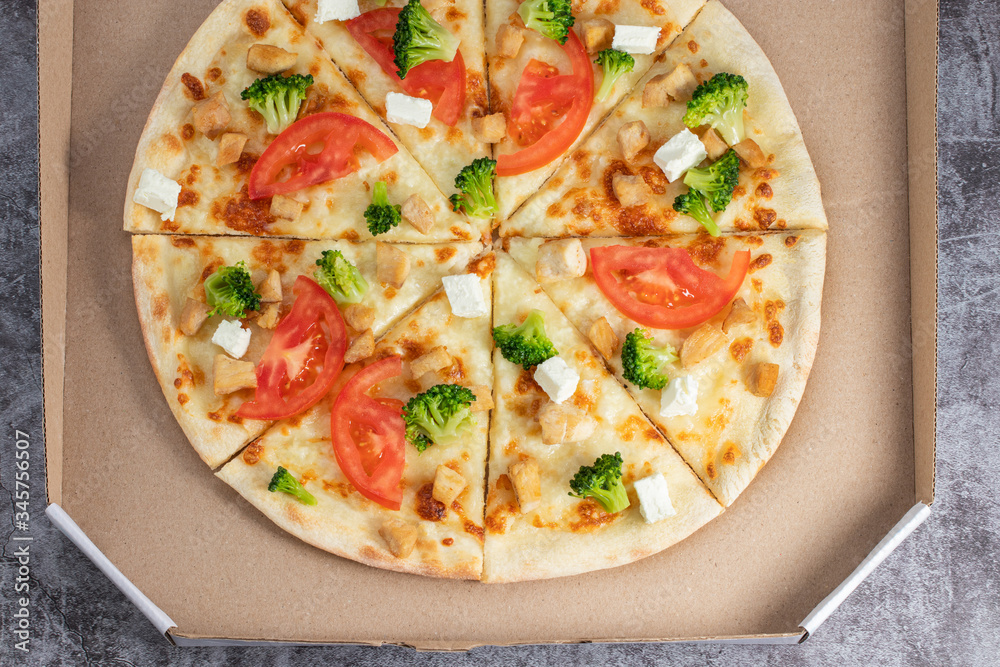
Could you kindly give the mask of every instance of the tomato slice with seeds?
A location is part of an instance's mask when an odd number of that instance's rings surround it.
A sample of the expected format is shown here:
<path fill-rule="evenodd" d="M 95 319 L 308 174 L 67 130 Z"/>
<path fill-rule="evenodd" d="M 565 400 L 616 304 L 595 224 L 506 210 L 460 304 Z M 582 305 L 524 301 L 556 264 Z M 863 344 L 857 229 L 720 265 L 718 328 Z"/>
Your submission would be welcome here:
<path fill-rule="evenodd" d="M 316 282 L 305 276 L 299 276 L 292 288 L 296 298 L 291 311 L 280 321 L 256 371 L 257 383 L 254 399 L 241 405 L 236 414 L 244 418 L 270 420 L 286 418 L 302 412 L 313 406 L 328 392 L 343 368 L 347 337 L 345 324 L 335 302 Z"/>
<path fill-rule="evenodd" d="M 400 12 L 400 8 L 380 8 L 365 13 L 346 22 L 347 28 L 355 40 L 408 95 L 429 100 L 433 105 L 433 116 L 447 125 L 454 126 L 458 121 L 464 108 L 466 93 L 466 70 L 461 51 L 457 51 L 454 59 L 450 63 L 438 60 L 426 62 L 410 70 L 404 79 L 399 78 L 394 60 L 393 37 Z"/>
<path fill-rule="evenodd" d="M 363 149 L 372 155 L 378 163 L 397 153 L 398 148 L 388 136 L 366 121 L 342 113 L 329 112 L 309 115 L 295 122 L 278 135 L 262 154 L 252 169 L 248 183 L 248 193 L 251 200 L 293 192 L 315 184 L 336 180 L 357 171 L 360 165 L 357 153 Z"/>
<path fill-rule="evenodd" d="M 728 276 L 724 279 L 695 265 L 688 251 L 682 248 L 655 248 L 616 246 L 593 247 L 590 252 L 593 275 L 601 291 L 622 314 L 644 326 L 659 329 L 683 329 L 699 325 L 718 313 L 731 301 L 742 285 L 749 267 L 750 252 L 746 250 L 735 252 Z"/>
<path fill-rule="evenodd" d="M 353 375 L 345 382 L 333 401 L 331 412 L 331 436 L 335 457 L 342 472 L 360 493 L 371 500 L 391 510 L 399 510 L 402 499 L 401 481 L 405 458 L 405 427 L 402 415 L 403 402 L 393 399 L 376 399 L 367 394 L 377 383 L 403 374 L 401 357 L 391 356 L 376 362 L 360 370 L 350 369 Z"/>
<path fill-rule="evenodd" d="M 546 63 L 533 59 L 525 67 L 513 99 L 507 127 L 508 134 L 518 145 L 524 146 L 521 151 L 497 156 L 497 176 L 511 176 L 535 170 L 562 156 L 570 147 L 584 129 L 592 107 L 594 92 L 593 69 L 584 47 L 574 32 L 570 31 L 568 39 L 562 47 L 572 66 L 572 74 L 560 74 L 558 69 Z"/>

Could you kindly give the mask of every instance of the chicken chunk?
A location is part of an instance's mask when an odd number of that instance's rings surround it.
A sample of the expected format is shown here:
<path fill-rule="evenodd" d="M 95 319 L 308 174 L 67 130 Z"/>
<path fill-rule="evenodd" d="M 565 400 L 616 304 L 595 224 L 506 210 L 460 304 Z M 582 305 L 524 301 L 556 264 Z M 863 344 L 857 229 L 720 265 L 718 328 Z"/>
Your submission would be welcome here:
<path fill-rule="evenodd" d="M 680 358 L 683 368 L 689 369 L 698 363 L 712 356 L 726 346 L 727 340 L 725 335 L 713 325 L 706 323 L 690 334 L 681 347 Z"/>
<path fill-rule="evenodd" d="M 264 74 L 274 74 L 286 71 L 295 65 L 298 55 L 276 46 L 263 44 L 254 44 L 248 49 L 246 65 L 248 69 Z"/>
<path fill-rule="evenodd" d="M 496 37 L 496 42 L 497 52 L 500 57 L 511 59 L 517 56 L 525 38 L 523 30 L 519 27 L 507 24 L 503 24 L 498 30 Z"/>
<path fill-rule="evenodd" d="M 353 363 L 370 357 L 374 352 L 374 336 L 371 328 L 366 330 L 351 340 L 344 356 L 344 363 Z"/>
<path fill-rule="evenodd" d="M 546 283 L 583 276 L 587 269 L 587 255 L 579 239 L 564 239 L 543 243 L 539 248 L 535 268 L 536 277 L 539 282 Z"/>
<path fill-rule="evenodd" d="M 709 159 L 715 161 L 728 151 L 729 147 L 716 131 L 713 128 L 709 127 L 703 131 L 699 137 L 704 146 Z"/>
<path fill-rule="evenodd" d="M 376 245 L 377 281 L 383 285 L 390 285 L 398 289 L 403 285 L 410 271 L 410 258 L 406 253 L 393 246 L 379 242 Z"/>
<path fill-rule="evenodd" d="M 508 469 L 508 474 L 514 488 L 516 498 L 521 512 L 526 513 L 532 511 L 540 504 L 541 496 L 541 487 L 539 466 L 536 460 L 531 457 L 511 464 Z"/>
<path fill-rule="evenodd" d="M 663 76 L 663 85 L 665 90 L 674 100 L 683 101 L 690 100 L 694 91 L 700 84 L 688 65 L 681 63 L 674 68 L 671 72 Z"/>
<path fill-rule="evenodd" d="M 732 147 L 734 150 L 744 162 L 752 168 L 758 168 L 767 165 L 767 158 L 757 143 L 750 138 L 746 138 Z"/>
<path fill-rule="evenodd" d="M 279 194 L 273 196 L 270 208 L 270 214 L 275 217 L 290 220 L 295 220 L 301 215 L 304 205 L 294 198 Z"/>
<path fill-rule="evenodd" d="M 648 202 L 651 192 L 642 177 L 637 175 L 628 175 L 620 173 L 615 173 L 612 180 L 613 191 L 621 206 L 626 207 L 638 206 Z"/>
<path fill-rule="evenodd" d="M 432 497 L 439 502 L 443 503 L 446 507 L 450 507 L 452 503 L 461 493 L 466 488 L 467 483 L 464 477 L 459 473 L 445 465 L 438 465 L 436 471 L 435 478 L 433 484 Z"/>
<path fill-rule="evenodd" d="M 258 287 L 258 291 L 261 297 L 261 303 L 276 303 L 282 301 L 282 288 L 280 275 L 277 270 L 272 269 Z"/>
<path fill-rule="evenodd" d="M 268 303 L 262 305 L 255 321 L 258 326 L 265 329 L 274 329 L 277 325 L 280 313 L 280 303 Z"/>
<path fill-rule="evenodd" d="M 624 124 L 619 130 L 617 134 L 617 140 L 625 160 L 631 162 L 650 142 L 650 134 L 644 122 L 640 120 Z"/>
<path fill-rule="evenodd" d="M 602 18 L 593 18 L 582 21 L 579 26 L 582 39 L 588 53 L 593 54 L 605 49 L 611 47 L 615 31 L 615 25 L 609 20 Z"/>
<path fill-rule="evenodd" d="M 350 304 L 343 310 L 342 314 L 346 324 L 352 329 L 356 331 L 363 331 L 372 327 L 374 320 L 375 312 L 372 307 L 360 304 Z"/>
<path fill-rule="evenodd" d="M 195 128 L 207 137 L 213 140 L 226 129 L 231 120 L 231 116 L 225 95 L 220 91 L 211 97 L 196 103 L 193 112 L 193 119 Z"/>
<path fill-rule="evenodd" d="M 417 378 L 421 377 L 424 373 L 436 371 L 450 366 L 453 362 L 452 356 L 448 352 L 446 346 L 438 346 L 410 362 L 410 368 L 412 377 Z"/>
<path fill-rule="evenodd" d="M 492 391 L 490 387 L 486 385 L 475 385 L 470 388 L 476 396 L 476 400 L 470 406 L 471 411 L 476 412 L 487 411 L 494 408 L 494 402 L 492 396 Z"/>
<path fill-rule="evenodd" d="M 430 230 L 434 223 L 434 219 L 431 210 L 423 199 L 418 194 L 411 194 L 404 202 L 401 209 L 401 215 L 407 222 L 421 233 L 425 234 Z"/>
<path fill-rule="evenodd" d="M 752 323 L 756 320 L 756 316 L 751 308 L 748 306 L 743 298 L 737 298 L 733 303 L 722 325 L 722 332 L 728 334 L 732 328 L 740 324 L 747 324 Z"/>
<path fill-rule="evenodd" d="M 610 360 L 621 342 L 610 325 L 606 317 L 602 317 L 591 325 L 588 333 L 588 337 L 605 359 Z"/>
<path fill-rule="evenodd" d="M 554 444 L 578 442 L 591 436 L 596 428 L 596 421 L 580 409 L 568 403 L 558 404 L 549 401 L 538 413 L 538 420 L 541 426 L 543 443 L 550 445 Z"/>
<path fill-rule="evenodd" d="M 642 100 L 642 108 L 661 107 L 665 107 L 669 105 L 672 99 L 667 90 L 665 81 L 667 75 L 663 74 L 652 78 L 645 85 L 643 89 Z"/>
<path fill-rule="evenodd" d="M 209 308 L 205 303 L 189 297 L 186 302 L 180 317 L 179 329 L 187 336 L 194 336 L 208 318 Z"/>
<path fill-rule="evenodd" d="M 506 135 L 506 119 L 503 113 L 495 113 L 490 115 L 473 118 L 471 122 L 472 131 L 477 140 L 486 143 L 496 143 L 503 139 Z"/>
<path fill-rule="evenodd" d="M 216 162 L 217 166 L 222 166 L 234 163 L 238 161 L 242 153 L 244 147 L 247 141 L 247 135 L 240 133 L 227 132 L 221 135 L 218 144 L 218 150 Z"/>
<path fill-rule="evenodd" d="M 389 552 L 398 558 L 405 558 L 410 555 L 415 547 L 418 535 L 416 527 L 396 517 L 390 517 L 384 521 L 379 530 L 379 534 L 386 543 Z"/>
<path fill-rule="evenodd" d="M 772 394 L 775 388 L 779 372 L 779 365 L 772 363 L 761 362 L 754 366 L 748 374 L 746 380 L 746 384 L 748 389 L 753 395 L 766 398 Z"/>
<path fill-rule="evenodd" d="M 226 395 L 245 388 L 257 388 L 257 380 L 253 362 L 235 360 L 224 354 L 216 354 L 213 365 L 213 388 L 216 396 Z"/>

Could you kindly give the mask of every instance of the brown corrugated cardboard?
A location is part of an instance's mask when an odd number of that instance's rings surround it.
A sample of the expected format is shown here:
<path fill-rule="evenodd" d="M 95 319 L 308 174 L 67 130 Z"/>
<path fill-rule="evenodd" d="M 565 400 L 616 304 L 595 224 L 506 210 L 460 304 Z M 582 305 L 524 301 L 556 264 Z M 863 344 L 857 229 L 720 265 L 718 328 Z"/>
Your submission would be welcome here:
<path fill-rule="evenodd" d="M 934 90 L 936 2 L 926 0 L 888 2 L 743 0 L 726 2 L 772 59 L 804 131 L 823 189 L 830 225 L 823 333 L 808 389 L 783 446 L 727 513 L 672 549 L 630 566 L 565 579 L 505 585 L 433 580 L 372 569 L 319 551 L 285 534 L 213 476 L 187 443 L 167 407 L 147 361 L 132 300 L 129 240 L 119 221 L 126 177 L 145 117 L 170 64 L 211 9 L 209 2 L 109 3 L 77 0 L 74 7 L 54 0 L 42 2 L 41 43 L 43 276 L 46 415 L 50 500 L 59 503 L 111 562 L 177 624 L 176 637 L 405 644 L 447 650 L 481 644 L 749 637 L 794 640 L 806 615 L 842 582 L 915 502 L 933 500 L 935 264 Z"/>

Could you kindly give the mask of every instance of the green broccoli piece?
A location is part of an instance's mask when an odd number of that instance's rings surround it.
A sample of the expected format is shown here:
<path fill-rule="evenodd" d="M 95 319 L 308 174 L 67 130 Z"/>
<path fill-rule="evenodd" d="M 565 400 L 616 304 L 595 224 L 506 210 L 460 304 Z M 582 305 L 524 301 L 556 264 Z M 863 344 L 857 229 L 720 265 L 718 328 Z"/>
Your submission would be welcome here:
<path fill-rule="evenodd" d="M 261 295 L 257 292 L 245 263 L 241 261 L 233 266 L 221 266 L 204 281 L 204 287 L 207 303 L 212 309 L 208 315 L 222 314 L 229 317 L 240 318 L 245 317 L 247 311 L 259 310 Z"/>
<path fill-rule="evenodd" d="M 519 6 L 518 13 L 526 26 L 556 41 L 560 44 L 566 44 L 570 28 L 574 25 L 575 20 L 571 12 L 571 0 L 525 0 Z"/>
<path fill-rule="evenodd" d="M 363 213 L 370 233 L 374 236 L 385 233 L 400 223 L 401 217 L 401 205 L 391 205 L 387 196 L 387 185 L 382 181 L 377 181 L 373 189 L 372 202 Z"/>
<path fill-rule="evenodd" d="M 612 48 L 608 48 L 599 52 L 597 58 L 594 62 L 600 65 L 603 71 L 603 77 L 601 85 L 595 97 L 596 101 L 605 101 L 611 93 L 617 80 L 623 75 L 634 68 L 635 60 L 630 54 Z"/>
<path fill-rule="evenodd" d="M 304 486 L 283 467 L 279 466 L 272 478 L 268 486 L 268 491 L 273 493 L 278 491 L 295 496 L 302 503 L 308 505 L 316 505 L 317 501 L 315 497 L 304 488 Z"/>
<path fill-rule="evenodd" d="M 454 211 L 462 210 L 469 216 L 479 218 L 489 218 L 496 214 L 498 209 L 493 187 L 493 180 L 496 174 L 496 161 L 489 158 L 476 158 L 471 164 L 463 168 L 455 179 L 455 186 L 462 194 L 451 194 L 450 201 Z"/>
<path fill-rule="evenodd" d="M 519 364 L 525 369 L 535 366 L 558 354 L 557 350 L 546 334 L 544 326 L 544 313 L 539 310 L 532 310 L 521 325 L 508 324 L 495 327 L 492 332 L 493 338 L 503 357 L 512 363 Z"/>
<path fill-rule="evenodd" d="M 748 83 L 742 76 L 725 73 L 718 73 L 709 80 L 700 84 L 693 93 L 692 98 L 687 104 L 687 111 L 683 119 L 684 123 L 691 129 L 707 123 L 719 132 L 731 147 L 745 138 L 743 112 L 748 100 Z"/>
<path fill-rule="evenodd" d="M 662 347 L 655 347 L 649 332 L 642 328 L 638 328 L 627 334 L 622 347 L 621 357 L 623 368 L 623 374 L 626 380 L 639 387 L 660 390 L 668 383 L 668 376 L 660 370 L 664 365 L 677 361 L 678 357 L 675 349 L 669 345 Z"/>
<path fill-rule="evenodd" d="M 593 498 L 609 513 L 617 513 L 627 508 L 630 504 L 625 487 L 622 482 L 622 468 L 623 460 L 619 451 L 614 455 L 604 454 L 597 459 L 592 466 L 582 466 L 570 482 L 572 492 L 568 495 L 579 498 Z"/>
<path fill-rule="evenodd" d="M 275 74 L 256 80 L 242 92 L 240 97 L 265 118 L 269 133 L 277 135 L 285 129 L 295 120 L 302 102 L 306 96 L 306 90 L 313 82 L 313 76 L 296 74 L 286 77 L 279 74 Z"/>
<path fill-rule="evenodd" d="M 410 399 L 403 409 L 403 416 L 406 429 L 406 438 L 421 454 L 431 444 L 448 444 L 457 439 L 466 428 L 473 425 L 471 403 L 476 400 L 475 394 L 467 387 L 451 384 L 439 384 Z"/>
<path fill-rule="evenodd" d="M 345 258 L 339 250 L 325 250 L 315 263 L 318 267 L 314 272 L 314 276 L 318 284 L 340 305 L 360 302 L 368 291 L 369 285 L 355 265 Z"/>
<path fill-rule="evenodd" d="M 400 12 L 393 39 L 394 61 L 398 69 L 397 74 L 401 79 L 405 78 L 409 70 L 427 61 L 438 60 L 451 62 L 454 58 L 460 43 L 459 39 L 438 23 L 422 5 L 419 0 L 410 0 Z"/>
<path fill-rule="evenodd" d="M 698 220 L 712 236 L 719 237 L 719 229 L 709 209 L 716 212 L 724 211 L 731 201 L 739 176 L 739 157 L 731 148 L 717 161 L 704 169 L 694 168 L 687 171 L 683 182 L 689 187 L 689 192 L 678 196 L 674 202 L 674 210 L 691 216 Z"/>

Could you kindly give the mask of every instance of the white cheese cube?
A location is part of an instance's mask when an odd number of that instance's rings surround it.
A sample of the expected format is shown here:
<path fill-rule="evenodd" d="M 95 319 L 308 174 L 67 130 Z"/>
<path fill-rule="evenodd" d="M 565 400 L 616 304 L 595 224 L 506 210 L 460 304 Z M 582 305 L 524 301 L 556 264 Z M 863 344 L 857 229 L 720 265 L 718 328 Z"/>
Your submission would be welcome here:
<path fill-rule="evenodd" d="M 655 152 L 653 159 L 666 176 L 669 182 L 674 182 L 683 176 L 686 171 L 698 165 L 708 156 L 704 145 L 698 137 L 688 129 L 684 129 L 665 143 Z"/>
<path fill-rule="evenodd" d="M 360 8 L 357 0 L 319 0 L 318 2 L 315 19 L 319 23 L 334 20 L 348 20 L 356 17 L 361 14 Z"/>
<path fill-rule="evenodd" d="M 659 27 L 653 27 L 630 25 L 615 25 L 615 30 L 611 48 L 629 53 L 650 55 L 655 51 L 660 31 Z"/>
<path fill-rule="evenodd" d="M 153 169 L 147 167 L 142 173 L 136 190 L 133 196 L 133 201 L 138 204 L 154 210 L 161 214 L 161 220 L 173 220 L 176 210 L 179 195 L 181 191 L 181 185 Z"/>
<path fill-rule="evenodd" d="M 562 358 L 555 356 L 537 365 L 533 378 L 546 393 L 552 401 L 558 404 L 564 402 L 574 394 L 581 377 L 574 369 L 570 368 Z"/>
<path fill-rule="evenodd" d="M 675 515 L 676 511 L 671 502 L 667 482 L 662 473 L 658 473 L 635 481 L 634 486 L 640 505 L 640 512 L 647 523 L 654 523 L 664 518 Z"/>
<path fill-rule="evenodd" d="M 223 348 L 229 355 L 235 359 L 240 359 L 247 351 L 250 341 L 252 333 L 249 329 L 244 329 L 239 321 L 233 320 L 223 320 L 218 326 L 212 338 L 212 342 Z"/>
<path fill-rule="evenodd" d="M 698 410 L 697 396 L 698 392 L 698 382 L 693 376 L 685 376 L 672 379 L 661 394 L 661 401 L 660 416 L 667 418 L 682 416 L 694 416 Z"/>
<path fill-rule="evenodd" d="M 446 276 L 441 279 L 454 315 L 458 317 L 469 318 L 475 318 L 487 315 L 489 311 L 488 305 L 484 299 L 480 279 L 475 274 L 459 274 L 461 275 Z"/>
<path fill-rule="evenodd" d="M 430 121 L 433 109 L 431 101 L 421 98 L 413 97 L 400 93 L 390 92 L 386 94 L 386 119 L 391 122 L 411 125 L 421 129 L 425 128 Z"/>

